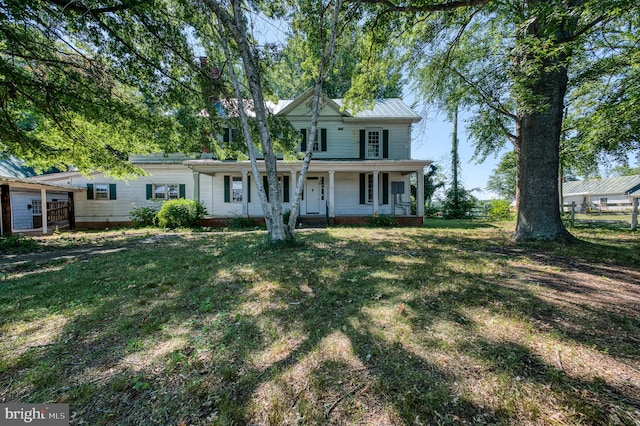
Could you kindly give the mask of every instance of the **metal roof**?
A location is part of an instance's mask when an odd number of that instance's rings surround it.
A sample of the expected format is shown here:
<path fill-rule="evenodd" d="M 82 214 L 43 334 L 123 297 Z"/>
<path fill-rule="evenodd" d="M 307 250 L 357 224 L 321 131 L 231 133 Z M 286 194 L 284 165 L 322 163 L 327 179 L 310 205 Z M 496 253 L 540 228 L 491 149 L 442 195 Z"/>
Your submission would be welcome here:
<path fill-rule="evenodd" d="M 422 118 L 410 108 L 399 98 L 391 98 L 389 99 L 377 99 L 372 109 L 360 111 L 351 115 L 355 118 L 363 118 L 361 119 L 376 118 L 380 119 L 384 118 L 405 119 L 416 120 L 418 121 Z M 344 99 L 336 99 L 334 100 L 340 107 L 344 106 Z"/>
<path fill-rule="evenodd" d="M 421 116 L 416 113 L 399 98 L 381 99 L 375 100 L 374 106 L 370 109 L 361 111 L 354 113 L 348 110 L 344 110 L 344 99 L 329 99 L 323 95 L 323 102 L 330 104 L 336 111 L 340 111 L 344 117 L 354 120 L 363 119 L 378 119 L 409 120 L 413 122 L 417 122 L 421 120 Z M 267 101 L 265 103 L 266 108 L 274 115 L 282 114 L 286 115 L 298 106 L 302 104 L 313 96 L 313 88 L 306 91 L 295 99 L 279 100 L 277 102 Z M 225 99 L 218 103 L 220 107 L 220 116 L 237 116 L 238 104 L 236 99 Z M 245 113 L 250 117 L 255 117 L 255 112 L 253 109 L 253 100 L 248 99 L 244 101 Z M 206 117 L 208 116 L 207 110 L 203 110 L 197 116 Z"/>
<path fill-rule="evenodd" d="M 640 175 L 634 175 L 632 176 L 624 176 L 600 179 L 595 179 L 580 181 L 571 181 L 563 183 L 563 196 L 591 194 L 604 195 L 628 195 L 633 192 L 640 190 Z"/>
<path fill-rule="evenodd" d="M 0 159 L 0 176 L 6 177 L 19 178 L 26 178 L 35 176 L 38 173 L 32 168 L 24 165 L 24 161 L 18 159 L 12 156 L 8 156 L 10 157 L 4 159 Z"/>
<path fill-rule="evenodd" d="M 9 185 L 15 187 L 36 189 L 40 189 L 44 188 L 47 189 L 70 191 L 77 192 L 86 190 L 86 187 L 62 184 L 57 184 L 46 182 L 41 182 L 30 178 L 26 178 L 4 177 L 0 176 L 0 183 Z"/>

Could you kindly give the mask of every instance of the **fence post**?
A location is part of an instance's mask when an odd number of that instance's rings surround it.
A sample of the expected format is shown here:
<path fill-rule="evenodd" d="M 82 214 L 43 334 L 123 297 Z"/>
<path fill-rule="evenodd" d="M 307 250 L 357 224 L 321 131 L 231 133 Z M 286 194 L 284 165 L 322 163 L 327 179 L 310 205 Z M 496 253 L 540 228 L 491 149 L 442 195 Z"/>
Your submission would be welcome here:
<path fill-rule="evenodd" d="M 631 228 L 632 232 L 637 230 L 638 218 L 638 207 L 640 198 L 636 197 L 634 197 L 632 205 L 633 205 L 632 214 Z"/>
<path fill-rule="evenodd" d="M 570 221 L 571 227 L 574 227 L 575 221 L 575 217 L 576 203 L 574 200 L 571 205 L 571 212 Z"/>

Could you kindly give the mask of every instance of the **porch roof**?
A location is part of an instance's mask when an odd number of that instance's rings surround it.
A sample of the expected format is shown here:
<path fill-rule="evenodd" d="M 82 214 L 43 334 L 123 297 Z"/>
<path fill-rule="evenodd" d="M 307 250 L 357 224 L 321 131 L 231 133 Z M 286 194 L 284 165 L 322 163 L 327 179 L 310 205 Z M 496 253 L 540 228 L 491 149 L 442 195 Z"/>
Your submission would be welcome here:
<path fill-rule="evenodd" d="M 86 187 L 75 186 L 69 185 L 48 183 L 46 182 L 40 182 L 30 178 L 17 178 L 0 176 L 0 184 L 8 184 L 12 188 L 19 188 L 34 189 L 38 190 L 43 189 L 54 190 L 68 192 L 79 192 L 86 191 Z"/>
<path fill-rule="evenodd" d="M 338 161 L 316 160 L 310 162 L 308 172 L 312 173 L 333 171 L 334 172 L 396 172 L 411 173 L 424 168 L 431 164 L 431 160 L 348 160 Z M 199 159 L 201 160 L 188 160 L 183 163 L 196 172 L 211 175 L 218 173 L 231 173 L 252 172 L 251 161 L 227 161 Z M 303 163 L 302 161 L 278 161 L 277 168 L 279 172 L 300 172 Z M 259 171 L 266 172 L 264 161 L 261 160 L 257 162 Z"/>

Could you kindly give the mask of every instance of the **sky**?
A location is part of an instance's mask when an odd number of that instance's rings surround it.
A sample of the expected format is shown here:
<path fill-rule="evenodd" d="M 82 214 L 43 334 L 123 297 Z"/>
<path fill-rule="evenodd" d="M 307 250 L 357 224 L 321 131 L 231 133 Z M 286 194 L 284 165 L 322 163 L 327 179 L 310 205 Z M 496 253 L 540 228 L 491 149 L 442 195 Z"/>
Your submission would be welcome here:
<path fill-rule="evenodd" d="M 422 116 L 422 121 L 413 127 L 412 158 L 431 160 L 439 165 L 441 170 L 447 178 L 451 178 L 451 147 L 453 127 L 453 122 L 447 120 L 446 114 L 439 113 L 433 108 L 417 103 L 415 111 Z M 510 147 L 506 147 L 495 157 L 490 155 L 484 162 L 480 163 L 473 158 L 475 148 L 466 133 L 466 121 L 469 117 L 466 113 L 460 113 L 458 124 L 458 151 L 460 162 L 459 179 L 465 189 L 473 190 L 472 194 L 481 201 L 499 197 L 495 194 L 486 190 L 487 180 L 497 166 L 503 154 L 507 152 Z M 407 105 L 412 106 L 416 99 L 408 86 L 404 88 L 403 100 Z M 447 181 L 447 185 L 451 182 Z"/>
<path fill-rule="evenodd" d="M 423 117 L 422 121 L 413 127 L 412 158 L 430 160 L 440 165 L 442 170 L 447 177 L 451 177 L 451 143 L 453 123 L 447 120 L 446 115 L 442 114 L 435 114 L 432 107 L 428 115 L 426 106 L 418 103 L 414 110 Z M 466 190 L 479 189 L 472 192 L 475 197 L 481 200 L 497 198 L 496 194 L 486 191 L 486 186 L 488 178 L 499 162 L 501 154 L 496 158 L 490 156 L 483 163 L 479 164 L 473 158 L 474 148 L 467 136 L 465 130 L 465 114 L 461 112 L 458 127 L 458 131 L 460 166 L 460 180 Z M 260 16 L 253 16 L 253 20 L 250 24 L 253 34 L 258 40 L 284 45 L 286 41 L 286 33 L 288 29 L 288 22 L 270 20 Z M 403 90 L 403 100 L 408 106 L 412 106 L 416 100 L 408 84 Z"/>

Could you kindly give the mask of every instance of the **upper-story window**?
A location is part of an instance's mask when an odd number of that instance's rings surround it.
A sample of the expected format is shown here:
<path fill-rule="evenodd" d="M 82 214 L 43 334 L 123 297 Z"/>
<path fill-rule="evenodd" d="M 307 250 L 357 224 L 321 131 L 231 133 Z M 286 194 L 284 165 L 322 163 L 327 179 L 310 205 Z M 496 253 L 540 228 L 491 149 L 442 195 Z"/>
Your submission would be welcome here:
<path fill-rule="evenodd" d="M 385 159 L 389 158 L 389 130 L 380 128 L 368 128 L 366 129 L 360 129 L 360 159 Z"/>
<path fill-rule="evenodd" d="M 313 146 L 313 152 L 327 152 L 327 128 L 320 128 L 318 132 L 316 129 L 316 135 Z M 310 129 L 301 129 L 302 138 L 301 147 L 301 152 L 306 152 L 307 146 L 307 137 L 310 133 Z"/>
<path fill-rule="evenodd" d="M 240 134 L 239 129 L 226 127 L 223 130 L 223 142 L 228 144 L 229 143 L 234 142 L 238 140 Z"/>
<path fill-rule="evenodd" d="M 381 158 L 382 129 L 367 129 L 366 139 L 367 147 L 367 158 Z"/>

